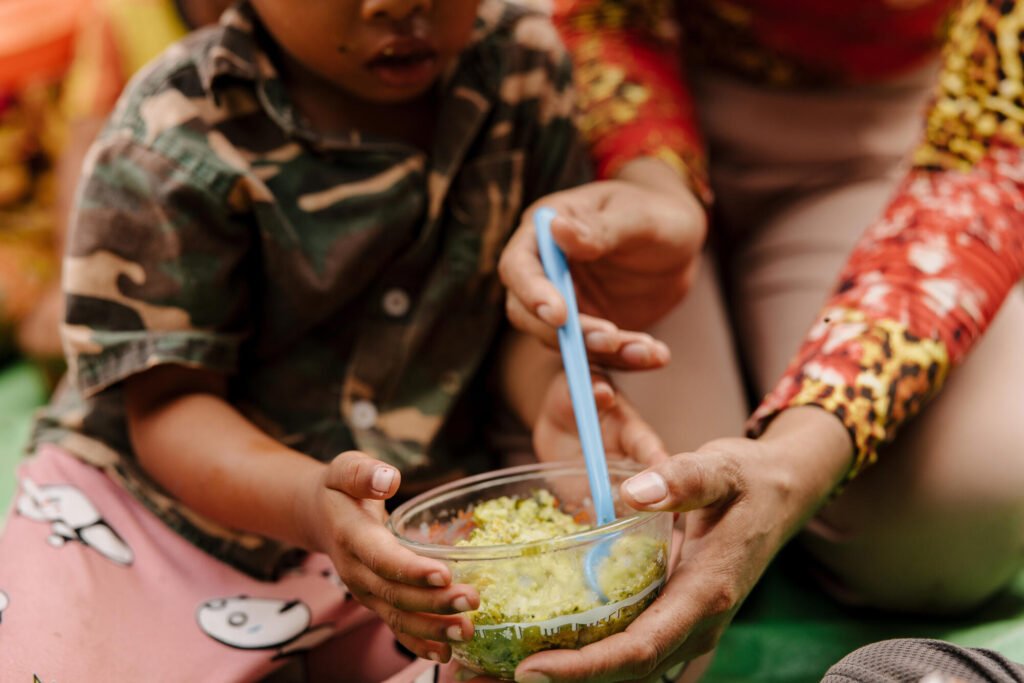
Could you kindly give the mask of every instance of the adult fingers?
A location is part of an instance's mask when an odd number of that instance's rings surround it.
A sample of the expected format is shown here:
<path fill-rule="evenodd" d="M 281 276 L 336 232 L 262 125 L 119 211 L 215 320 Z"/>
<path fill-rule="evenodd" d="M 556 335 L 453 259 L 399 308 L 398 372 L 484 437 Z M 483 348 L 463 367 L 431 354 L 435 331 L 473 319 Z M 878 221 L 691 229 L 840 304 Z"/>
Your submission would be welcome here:
<path fill-rule="evenodd" d="M 661 368 L 670 361 L 671 355 L 667 345 L 645 333 L 621 330 L 608 320 L 584 314 L 580 314 L 580 322 L 589 360 L 598 365 L 626 370 L 643 370 Z M 521 301 L 509 291 L 506 301 L 506 314 L 513 326 L 519 330 L 538 339 L 553 349 L 558 347 L 557 327 L 553 327 L 530 312 Z"/>
<path fill-rule="evenodd" d="M 537 245 L 531 214 L 519 227 L 504 249 L 499 261 L 498 269 L 501 280 L 512 296 L 521 303 L 524 309 L 551 327 L 556 327 L 564 323 L 567 315 L 564 301 L 557 289 L 548 279 L 544 272 Z"/>
<path fill-rule="evenodd" d="M 392 496 L 398 489 L 401 478 L 399 471 L 394 467 L 358 451 L 347 451 L 336 456 L 330 463 L 326 474 L 325 485 L 329 488 L 339 491 L 355 498 L 383 500 Z"/>
<path fill-rule="evenodd" d="M 522 662 L 516 669 L 516 680 L 529 680 L 529 674 L 546 676 L 552 683 L 592 682 L 597 683 L 642 680 L 711 650 L 733 611 L 737 601 L 723 579 L 711 578 L 698 571 L 687 572 L 682 569 L 673 576 L 657 600 L 624 631 L 578 650 L 554 650 L 533 655 Z"/>
<path fill-rule="evenodd" d="M 614 237 L 607 229 L 597 231 L 593 226 L 604 225 L 604 221 L 594 214 L 577 210 L 574 215 L 560 214 L 552 220 L 551 226 L 552 236 L 569 261 L 583 262 L 596 260 L 606 255 L 615 248 Z"/>
<path fill-rule="evenodd" d="M 670 350 L 666 344 L 646 333 L 641 332 L 623 331 L 621 335 L 621 347 L 618 352 L 622 365 L 629 369 L 641 370 L 662 368 L 669 363 L 671 359 Z"/>
<path fill-rule="evenodd" d="M 557 289 L 546 277 L 537 244 L 533 218 L 534 208 L 524 214 L 524 219 L 503 250 L 498 267 L 500 278 L 512 297 L 516 299 L 527 313 L 552 327 L 557 327 L 565 322 L 567 314 L 565 303 Z M 615 248 L 616 226 L 598 231 L 591 225 L 602 223 L 600 211 L 590 210 L 589 205 L 599 201 L 600 187 L 584 186 L 553 196 L 543 204 L 556 210 L 557 214 L 551 225 L 553 237 L 570 263 L 599 259 Z"/>
<path fill-rule="evenodd" d="M 534 337 L 550 347 L 557 348 L 558 344 L 557 331 L 557 326 L 550 325 L 538 317 L 525 306 L 523 302 L 510 291 L 506 298 L 506 315 L 514 327 L 524 333 Z"/>
<path fill-rule="evenodd" d="M 621 490 L 624 500 L 631 506 L 638 509 L 681 512 L 703 508 L 722 503 L 735 497 L 742 489 L 742 473 L 735 460 L 723 453 L 711 451 L 677 454 L 622 483 Z"/>
<path fill-rule="evenodd" d="M 580 324 L 590 361 L 599 365 L 627 370 L 639 370 L 656 369 L 667 365 L 671 358 L 670 350 L 665 344 L 646 333 L 620 329 L 608 320 L 585 314 L 580 314 Z"/>

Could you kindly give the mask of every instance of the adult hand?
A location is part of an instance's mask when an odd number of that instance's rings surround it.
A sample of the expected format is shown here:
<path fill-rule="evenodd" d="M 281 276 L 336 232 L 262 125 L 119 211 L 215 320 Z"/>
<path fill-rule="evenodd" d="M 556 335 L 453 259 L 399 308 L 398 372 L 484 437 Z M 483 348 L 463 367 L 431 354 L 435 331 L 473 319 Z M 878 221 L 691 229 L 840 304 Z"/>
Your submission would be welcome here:
<path fill-rule="evenodd" d="M 621 491 L 625 500 L 636 509 L 686 512 L 682 558 L 657 600 L 624 631 L 576 651 L 558 650 L 539 653 L 523 661 L 516 670 L 517 682 L 565 682 L 658 681 L 663 673 L 712 650 L 742 602 L 778 550 L 826 498 L 848 466 L 851 450 L 849 438 L 836 418 L 816 408 L 799 408 L 784 412 L 759 440 L 732 438 L 715 440 L 690 453 L 678 454 L 623 483 Z"/>
<path fill-rule="evenodd" d="M 607 457 L 630 459 L 647 466 L 662 462 L 668 455 L 660 439 L 651 427 L 636 411 L 621 394 L 616 392 L 606 377 L 592 373 L 592 386 L 602 432 L 602 439 Z M 543 461 L 581 459 L 582 451 L 566 376 L 560 371 L 551 383 L 545 396 L 533 432 L 533 443 L 538 458 Z"/>
<path fill-rule="evenodd" d="M 541 205 L 553 208 L 559 215 L 552 223 L 552 234 L 571 264 L 588 348 L 594 361 L 607 366 L 635 369 L 658 367 L 668 360 L 663 351 L 649 338 L 625 338 L 618 326 L 636 330 L 646 328 L 674 307 L 684 296 L 693 279 L 707 230 L 703 208 L 678 178 L 672 183 L 646 183 L 622 180 L 596 182 L 547 196 L 530 208 L 503 253 L 498 267 L 508 292 L 507 313 L 515 326 L 555 346 L 557 329 L 566 319 L 565 302 L 545 276 L 538 252 L 533 224 L 533 211 Z"/>
<path fill-rule="evenodd" d="M 450 641 L 465 641 L 472 637 L 473 627 L 467 616 L 459 614 L 479 607 L 479 597 L 472 586 L 451 583 L 451 572 L 443 562 L 423 557 L 402 546 L 384 524 L 386 516 L 383 502 L 398 490 L 401 475 L 395 468 L 359 452 L 352 451 L 340 454 L 325 468 L 302 514 L 314 547 L 330 557 L 341 579 L 358 601 L 378 614 L 388 625 L 402 644 L 418 656 L 440 662 L 447 661 L 451 657 Z"/>

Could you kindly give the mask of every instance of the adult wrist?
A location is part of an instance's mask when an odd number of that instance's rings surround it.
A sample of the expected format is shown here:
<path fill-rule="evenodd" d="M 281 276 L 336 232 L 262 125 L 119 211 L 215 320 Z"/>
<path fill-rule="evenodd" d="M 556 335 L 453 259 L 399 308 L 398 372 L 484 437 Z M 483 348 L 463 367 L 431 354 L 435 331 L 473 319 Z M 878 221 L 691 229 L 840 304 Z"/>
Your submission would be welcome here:
<path fill-rule="evenodd" d="M 616 180 L 629 183 L 659 194 L 675 203 L 672 211 L 675 216 L 684 215 L 693 219 L 685 222 L 689 229 L 693 229 L 694 221 L 698 222 L 701 233 L 701 243 L 706 238 L 708 222 L 707 208 L 684 177 L 675 169 L 664 161 L 655 157 L 639 157 L 624 164 L 615 175 Z"/>
<path fill-rule="evenodd" d="M 854 449 L 849 434 L 840 419 L 831 413 L 815 406 L 798 406 L 781 411 L 772 421 L 757 440 L 768 448 L 769 456 L 777 465 L 794 473 L 794 488 L 804 504 L 815 509 L 825 502 L 844 478 L 852 462 Z"/>
<path fill-rule="evenodd" d="M 690 186 L 677 170 L 663 160 L 656 157 L 641 156 L 624 163 L 614 174 L 615 179 L 634 183 L 649 189 L 687 198 L 703 211 L 703 206 L 694 194 Z"/>

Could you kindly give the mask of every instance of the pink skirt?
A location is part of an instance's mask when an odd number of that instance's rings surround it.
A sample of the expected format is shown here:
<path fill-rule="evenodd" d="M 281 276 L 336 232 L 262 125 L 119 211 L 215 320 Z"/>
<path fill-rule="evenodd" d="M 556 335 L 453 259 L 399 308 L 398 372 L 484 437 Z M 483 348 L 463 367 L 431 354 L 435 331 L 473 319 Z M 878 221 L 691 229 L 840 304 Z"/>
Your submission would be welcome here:
<path fill-rule="evenodd" d="M 2 680 L 81 683 L 118 681 L 219 682 L 304 680 L 308 671 L 334 671 L 332 680 L 424 683 L 454 679 L 454 667 L 416 659 L 398 647 L 390 631 L 377 616 L 354 600 L 339 580 L 326 555 L 310 555 L 302 565 L 274 582 L 258 581 L 213 558 L 174 533 L 131 496 L 98 471 L 56 447 L 46 446 L 19 467 L 19 489 L 0 542 L 0 671 Z"/>

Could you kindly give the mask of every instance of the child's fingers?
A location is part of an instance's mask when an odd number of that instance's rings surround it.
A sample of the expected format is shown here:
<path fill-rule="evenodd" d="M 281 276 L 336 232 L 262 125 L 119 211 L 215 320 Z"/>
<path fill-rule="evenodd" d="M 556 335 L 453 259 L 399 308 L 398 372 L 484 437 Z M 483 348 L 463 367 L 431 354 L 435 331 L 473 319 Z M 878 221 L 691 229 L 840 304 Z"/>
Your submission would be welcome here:
<path fill-rule="evenodd" d="M 616 404 L 616 392 L 607 377 L 596 372 L 592 372 L 592 386 L 595 400 L 595 404 L 599 412 L 603 412 L 612 409 Z"/>
<path fill-rule="evenodd" d="M 451 572 L 445 563 L 421 556 L 400 544 L 391 532 L 379 523 L 370 523 L 352 533 L 344 535 L 339 541 L 345 550 L 357 561 L 368 568 L 379 577 L 413 586 L 430 587 L 439 587 L 448 586 L 451 582 Z"/>
<path fill-rule="evenodd" d="M 419 613 L 399 609 L 377 596 L 369 595 L 360 598 L 360 602 L 380 616 L 394 633 L 399 633 L 426 640 L 443 643 L 468 641 L 473 635 L 473 628 L 469 618 L 463 615 L 451 616 L 443 616 Z"/>
<path fill-rule="evenodd" d="M 355 498 L 383 500 L 392 496 L 398 489 L 401 477 L 399 471 L 394 467 L 358 451 L 347 451 L 335 457 L 328 467 L 325 483 L 327 487 L 339 491 Z"/>
<path fill-rule="evenodd" d="M 479 607 L 479 598 L 476 592 L 471 586 L 464 584 L 455 584 L 442 588 L 428 588 L 413 586 L 397 581 L 388 580 L 375 573 L 368 566 L 359 564 L 358 560 L 351 566 L 346 578 L 348 587 L 355 592 L 374 596 L 403 611 L 449 615 L 470 611 Z"/>
<path fill-rule="evenodd" d="M 620 409 L 624 422 L 619 437 L 624 453 L 627 457 L 647 466 L 651 466 L 662 462 L 667 459 L 669 455 L 662 441 L 652 427 L 637 414 L 635 410 L 624 404 L 620 404 Z"/>
<path fill-rule="evenodd" d="M 445 663 L 451 658 L 451 649 L 447 644 L 439 642 L 435 642 L 412 636 L 395 631 L 395 637 L 405 648 L 412 652 L 418 657 L 440 663 Z"/>

